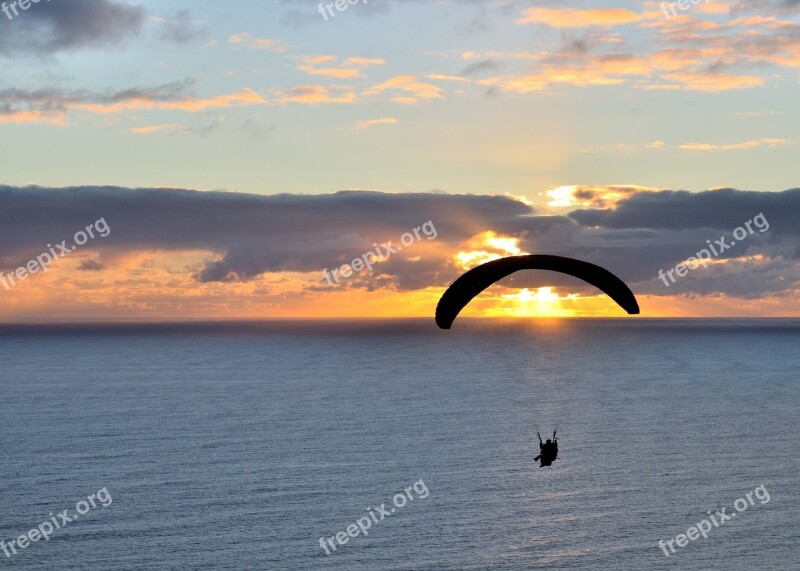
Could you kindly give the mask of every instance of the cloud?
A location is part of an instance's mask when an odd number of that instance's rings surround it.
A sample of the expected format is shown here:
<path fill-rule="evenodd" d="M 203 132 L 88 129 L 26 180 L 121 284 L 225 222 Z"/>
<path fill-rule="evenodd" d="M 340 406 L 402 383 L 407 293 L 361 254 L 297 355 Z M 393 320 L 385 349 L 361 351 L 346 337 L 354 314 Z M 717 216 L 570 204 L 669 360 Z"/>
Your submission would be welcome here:
<path fill-rule="evenodd" d="M 351 68 L 321 68 L 311 65 L 302 65 L 297 67 L 297 69 L 310 75 L 334 77 L 340 79 L 347 79 L 359 77 L 361 74 L 359 70 Z"/>
<path fill-rule="evenodd" d="M 564 208 L 589 207 L 599 209 L 613 208 L 617 203 L 638 193 L 647 192 L 653 192 L 659 189 L 631 185 L 568 185 L 547 190 L 546 194 L 549 199 L 548 206 L 556 208 Z"/>
<path fill-rule="evenodd" d="M 494 60 L 489 59 L 481 61 L 475 62 L 467 66 L 461 71 L 460 75 L 466 77 L 476 75 L 483 73 L 496 71 L 502 67 L 500 63 Z"/>
<path fill-rule="evenodd" d="M 345 65 L 350 65 L 358 67 L 364 67 L 378 65 L 386 65 L 386 60 L 379 58 L 353 57 L 346 59 Z"/>
<path fill-rule="evenodd" d="M 674 87 L 679 89 L 699 91 L 712 93 L 735 89 L 747 89 L 763 85 L 764 79 L 757 76 L 738 76 L 720 72 L 706 71 L 683 71 L 672 73 L 668 73 L 661 75 L 665 79 L 676 83 L 663 85 L 655 84 L 644 89 L 661 89 Z"/>
<path fill-rule="evenodd" d="M 547 8 L 535 7 L 526 9 L 517 21 L 520 25 L 539 24 L 544 24 L 554 28 L 582 28 L 592 26 L 610 27 L 638 22 L 642 16 L 627 9 L 585 9 L 563 8 Z"/>
<path fill-rule="evenodd" d="M 686 143 L 679 146 L 680 149 L 687 150 L 707 151 L 718 150 L 736 150 L 751 149 L 765 146 L 772 147 L 790 144 L 793 142 L 786 139 L 780 138 L 762 138 L 762 139 L 746 141 L 740 143 L 719 145 L 703 143 Z"/>
<path fill-rule="evenodd" d="M 557 56 L 543 61 L 536 73 L 527 75 L 481 80 L 480 84 L 496 86 L 506 92 L 522 94 L 544 90 L 553 85 L 566 84 L 576 86 L 599 86 L 620 85 L 635 77 L 648 77 L 652 72 L 645 59 L 629 54 L 609 54 L 583 57 L 578 63 L 572 56 L 568 58 Z"/>
<path fill-rule="evenodd" d="M 361 77 L 363 68 L 376 65 L 386 65 L 386 60 L 375 58 L 353 57 L 346 60 L 341 66 L 335 67 L 318 67 L 322 64 L 334 63 L 339 57 L 332 55 L 318 55 L 316 56 L 301 56 L 298 58 L 303 63 L 296 68 L 310 75 L 334 77 L 341 79 L 348 79 Z"/>
<path fill-rule="evenodd" d="M 718 189 L 704 192 L 666 191 L 639 193 L 618 202 L 610 209 L 585 209 L 572 212 L 569 217 L 585 228 L 594 228 L 594 234 L 600 242 L 611 237 L 641 234 L 624 249 L 631 255 L 626 272 L 631 278 L 640 280 L 644 284 L 638 289 L 661 295 L 683 294 L 716 296 L 725 295 L 750 299 L 795 295 L 800 288 L 800 228 L 796 223 L 800 210 L 800 188 L 779 192 L 763 192 Z M 739 227 L 745 228 L 749 221 L 753 231 L 733 247 L 716 257 L 709 268 L 700 268 L 668 289 L 654 277 L 659 269 L 669 269 L 681 263 L 722 236 L 728 236 L 727 243 L 736 242 L 730 235 Z M 770 226 L 765 233 L 753 220 L 761 214 Z"/>
<path fill-rule="evenodd" d="M 386 91 L 398 91 L 408 95 L 402 96 L 397 96 L 392 100 L 398 103 L 415 103 L 421 100 L 441 99 L 445 90 L 442 88 L 429 83 L 422 82 L 417 77 L 410 75 L 403 75 L 394 77 L 380 84 L 373 86 L 362 93 L 367 96 L 380 94 Z"/>
<path fill-rule="evenodd" d="M 80 49 L 97 48 L 116 45 L 126 40 L 137 37 L 141 32 L 145 16 L 145 9 L 115 0 L 70 0 L 66 2 L 51 2 L 31 5 L 29 10 L 22 12 L 11 21 L 0 17 L 0 56 L 39 56 Z"/>
<path fill-rule="evenodd" d="M 152 125 L 136 127 L 132 127 L 129 131 L 134 134 L 150 134 L 165 131 L 178 131 L 183 127 L 175 124 L 161 124 L 159 125 Z"/>
<path fill-rule="evenodd" d="M 495 92 L 533 93 L 558 85 L 582 87 L 626 85 L 647 91 L 693 91 L 709 93 L 758 88 L 780 77 L 776 70 L 794 71 L 800 67 L 800 23 L 763 10 L 759 14 L 725 19 L 717 15 L 717 10 L 706 11 L 698 10 L 669 19 L 664 18 L 657 2 L 645 2 L 645 12 L 638 14 L 625 10 L 579 10 L 571 8 L 532 8 L 526 11 L 521 23 L 543 23 L 559 29 L 562 36 L 562 49 L 528 53 L 513 53 L 461 51 L 461 58 L 480 66 L 480 60 L 514 64 L 514 60 L 526 59 L 532 62 L 525 71 L 481 80 Z M 604 29 L 620 23 L 631 23 L 624 33 L 610 34 Z M 650 46 L 642 51 L 641 45 Z M 580 30 L 578 37 L 573 30 Z"/>
<path fill-rule="evenodd" d="M 191 126 L 176 124 L 168 124 L 148 125 L 130 128 L 129 132 L 136 135 L 148 135 L 158 133 L 165 133 L 169 135 L 186 135 L 195 134 L 201 137 L 205 137 L 219 127 L 220 121 L 219 119 L 202 126 Z"/>
<path fill-rule="evenodd" d="M 363 130 L 369 127 L 377 125 L 386 124 L 395 124 L 399 121 L 395 118 L 386 117 L 388 118 L 380 118 L 367 120 L 363 121 L 359 121 L 356 125 L 356 130 Z"/>
<path fill-rule="evenodd" d="M 232 35 L 228 39 L 228 43 L 238 48 L 246 48 L 250 49 L 268 51 L 276 53 L 283 53 L 289 50 L 290 44 L 282 40 L 266 38 L 255 38 L 249 33 L 244 32 Z"/>
<path fill-rule="evenodd" d="M 45 188 L 0 186 L 0 267 L 14 268 L 42 251 L 45 245 L 67 239 L 93 221 L 104 218 L 112 231 L 104 240 L 92 242 L 91 247 L 113 257 L 144 251 L 208 251 L 208 262 L 195 273 L 200 282 L 248 281 L 266 272 L 320 272 L 325 267 L 336 267 L 372 248 L 374 242 L 398 241 L 400 236 L 432 219 L 444 244 L 455 244 L 491 227 L 514 226 L 520 216 L 532 214 L 530 207 L 509 197 L 432 194 L 389 194 L 374 192 L 341 192 L 329 195 L 257 195 L 172 189 L 130 189 L 110 187 Z M 440 265 L 441 278 L 437 272 L 425 279 L 443 283 L 452 277 L 454 269 L 448 266 L 449 254 L 432 255 L 434 262 L 395 261 L 408 272 Z M 411 274 L 402 276 L 404 283 L 420 283 Z"/>
<path fill-rule="evenodd" d="M 381 265 L 380 273 L 359 275 L 343 286 L 348 289 L 413 291 L 448 285 L 464 269 L 459 260 L 479 250 L 502 255 L 509 243 L 524 252 L 572 256 L 605 266 L 630 283 L 638 294 L 721 296 L 760 299 L 792 295 L 800 288 L 800 188 L 775 193 L 723 189 L 695 193 L 628 186 L 587 186 L 569 187 L 573 205 L 590 204 L 565 216 L 539 213 L 520 200 L 507 196 L 450 195 L 439 193 L 396 194 L 348 191 L 323 195 L 260 195 L 168 189 L 0 187 L 0 269 L 14 269 L 42 251 L 45 245 L 67 239 L 93 221 L 103 217 L 113 232 L 105 239 L 91 242 L 83 251 L 92 260 L 103 259 L 103 267 L 124 266 L 126 258 L 141 259 L 153 251 L 179 258 L 182 252 L 205 253 L 205 263 L 172 270 L 176 279 L 234 287 L 241 283 L 283 275 L 311 275 L 310 280 L 297 285 L 296 294 L 318 288 L 322 268 L 336 268 L 389 239 L 396 245 L 401 235 L 432 220 L 438 232 L 437 240 L 415 243 L 414 253 L 394 256 Z M 667 289 L 657 278 L 658 269 L 675 267 L 714 240 L 762 214 L 769 223 L 768 233 L 757 231 L 687 279 Z M 121 285 L 125 274 L 115 274 Z"/>
<path fill-rule="evenodd" d="M 97 272 L 105 270 L 103 264 L 98 261 L 94 260 L 85 260 L 81 262 L 78 268 L 79 271 L 84 271 Z"/>
<path fill-rule="evenodd" d="M 180 10 L 173 18 L 153 17 L 152 20 L 161 26 L 160 36 L 162 40 L 179 44 L 187 44 L 204 38 L 208 35 L 208 31 L 205 22 L 193 19 L 189 10 Z"/>
<path fill-rule="evenodd" d="M 800 225 L 794 223 L 800 210 L 800 189 L 793 189 L 780 192 L 761 192 L 730 189 L 718 189 L 697 193 L 667 190 L 655 192 L 637 193 L 616 203 L 614 209 L 596 209 L 576 210 L 569 215 L 581 225 L 617 229 L 644 228 L 662 230 L 714 229 L 728 232 L 763 211 L 776 230 L 784 234 L 800 235 Z"/>
<path fill-rule="evenodd" d="M 425 78 L 436 81 L 447 81 L 464 83 L 468 83 L 470 80 L 461 76 L 457 76 L 442 74 L 428 74 Z"/>
<path fill-rule="evenodd" d="M 282 103 L 294 103 L 307 105 L 330 104 L 347 104 L 354 103 L 358 97 L 351 89 L 343 86 L 337 86 L 327 87 L 319 85 L 302 85 L 296 87 L 283 90 L 277 90 L 275 93 L 276 101 Z"/>
<path fill-rule="evenodd" d="M 264 105 L 268 103 L 261 95 L 250 89 L 244 89 L 237 92 L 207 97 L 198 97 L 187 94 L 186 90 L 195 83 L 191 80 L 184 80 L 150 88 L 133 88 L 111 92 L 99 93 L 82 90 L 68 92 L 54 88 L 45 88 L 33 91 L 10 88 L 0 91 L 0 123 L 50 123 L 60 125 L 65 124 L 70 113 L 79 111 L 102 115 L 108 115 L 129 111 L 152 110 L 173 110 L 195 113 L 212 109 L 222 109 L 240 106 Z"/>
<path fill-rule="evenodd" d="M 730 11 L 734 14 L 752 12 L 783 14 L 791 14 L 800 12 L 800 0 L 736 0 L 731 5 Z"/>
<path fill-rule="evenodd" d="M 240 128 L 250 137 L 256 140 L 266 140 L 277 127 L 274 125 L 265 126 L 260 122 L 254 118 L 251 118 L 243 123 Z"/>

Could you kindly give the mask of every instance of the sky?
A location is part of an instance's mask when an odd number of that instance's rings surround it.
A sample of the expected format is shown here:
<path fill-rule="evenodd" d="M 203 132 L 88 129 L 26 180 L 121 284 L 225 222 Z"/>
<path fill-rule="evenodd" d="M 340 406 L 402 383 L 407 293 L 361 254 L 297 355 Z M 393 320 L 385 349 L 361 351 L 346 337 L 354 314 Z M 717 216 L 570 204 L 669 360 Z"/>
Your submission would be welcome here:
<path fill-rule="evenodd" d="M 798 143 L 800 132 L 800 2 L 793 0 L 650 2 L 551 2 L 472 0 L 352 0 L 353 4 L 290 0 L 209 2 L 205 1 L 46 0 L 0 5 L 0 279 L 0 322 L 431 316 L 441 292 L 461 273 L 482 262 L 508 255 L 539 253 L 573 256 L 605 266 L 628 282 L 639 298 L 643 315 L 662 317 L 800 316 L 800 203 Z M 546 311 L 567 315 L 620 315 L 611 302 L 589 291 L 549 288 L 544 282 L 517 295 L 489 295 L 480 310 L 494 315 Z"/>

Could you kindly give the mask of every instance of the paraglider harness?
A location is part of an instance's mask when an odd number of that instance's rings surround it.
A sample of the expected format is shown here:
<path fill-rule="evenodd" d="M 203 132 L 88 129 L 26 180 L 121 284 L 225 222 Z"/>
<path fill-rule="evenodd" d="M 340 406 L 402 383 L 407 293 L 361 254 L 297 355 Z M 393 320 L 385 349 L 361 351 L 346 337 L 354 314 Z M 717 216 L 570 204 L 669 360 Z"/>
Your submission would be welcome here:
<path fill-rule="evenodd" d="M 537 430 L 537 435 L 539 439 L 540 449 L 540 455 L 535 458 L 534 461 L 538 461 L 541 459 L 540 467 L 549 466 L 556 460 L 558 452 L 556 435 L 557 431 L 554 430 L 552 443 L 548 444 L 544 443 L 539 432 Z"/>

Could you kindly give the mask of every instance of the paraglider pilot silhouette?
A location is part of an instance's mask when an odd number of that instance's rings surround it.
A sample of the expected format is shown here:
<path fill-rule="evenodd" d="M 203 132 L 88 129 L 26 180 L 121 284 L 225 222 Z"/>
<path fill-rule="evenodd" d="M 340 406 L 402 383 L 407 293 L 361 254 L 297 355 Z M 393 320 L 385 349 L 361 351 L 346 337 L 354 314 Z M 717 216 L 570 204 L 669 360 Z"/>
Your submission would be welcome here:
<path fill-rule="evenodd" d="M 556 437 L 556 431 L 553 432 L 553 440 L 548 439 L 543 444 L 541 436 L 537 431 L 537 435 L 539 439 L 540 455 L 533 459 L 536 461 L 540 461 L 540 467 L 550 466 L 557 458 L 558 450 L 558 441 Z"/>
<path fill-rule="evenodd" d="M 439 328 L 449 330 L 461 311 L 476 297 L 489 287 L 509 276 L 523 270 L 541 270 L 565 274 L 583 281 L 597 288 L 608 296 L 629 314 L 640 314 L 638 303 L 632 291 L 622 280 L 606 269 L 590 263 L 570 258 L 550 255 L 521 255 L 499 259 L 482 264 L 468 271 L 457 279 L 445 292 L 439 301 L 436 311 L 436 322 Z M 552 438 L 543 443 L 539 434 L 540 455 L 535 458 L 542 467 L 551 465 L 558 455 L 558 445 L 555 429 Z"/>

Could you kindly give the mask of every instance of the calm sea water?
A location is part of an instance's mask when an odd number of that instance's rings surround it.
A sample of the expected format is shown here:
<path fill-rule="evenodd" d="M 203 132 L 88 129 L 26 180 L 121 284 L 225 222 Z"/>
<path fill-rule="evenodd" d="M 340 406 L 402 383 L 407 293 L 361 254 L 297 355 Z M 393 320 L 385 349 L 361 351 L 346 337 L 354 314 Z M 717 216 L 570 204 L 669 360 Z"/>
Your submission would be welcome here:
<path fill-rule="evenodd" d="M 113 503 L 82 506 L 86 514 L 8 558 L 0 550 L 0 566 L 12 569 L 148 569 L 387 570 L 662 569 L 795 570 L 800 560 L 800 411 L 800 321 L 625 321 L 587 324 L 584 335 L 595 335 L 594 350 L 572 355 L 571 364 L 585 372 L 587 381 L 577 385 L 559 423 L 560 457 L 550 469 L 532 463 L 538 451 L 532 417 L 537 395 L 548 387 L 489 371 L 502 344 L 460 339 L 425 322 L 188 325 L 184 326 L 0 327 L 2 442 L 0 449 L 0 538 L 7 543 L 66 509 L 75 516 L 76 503 L 104 488 Z M 760 486 L 769 493 L 730 520 L 666 558 L 657 541 L 672 539 L 717 510 L 735 512 L 734 502 Z M 395 494 L 421 481 L 413 500 L 327 556 L 318 541 L 341 532 L 380 504 L 392 507 Z"/>

